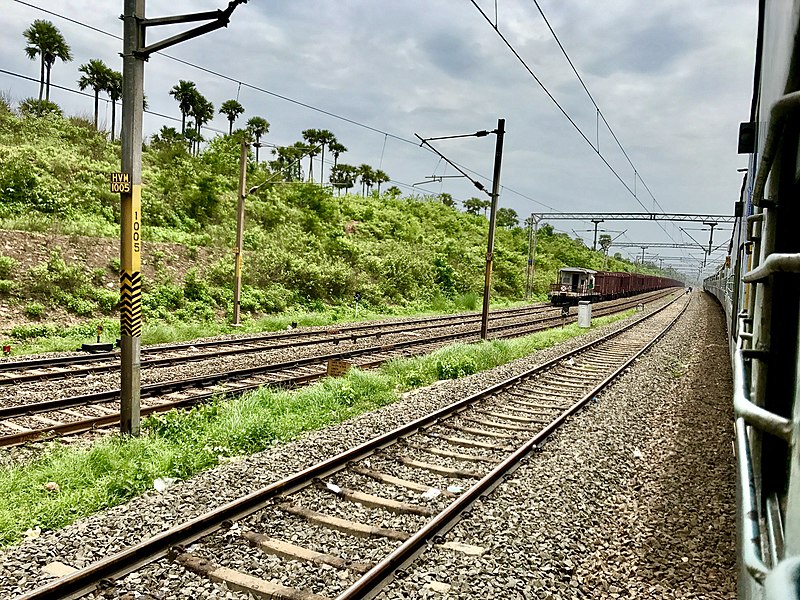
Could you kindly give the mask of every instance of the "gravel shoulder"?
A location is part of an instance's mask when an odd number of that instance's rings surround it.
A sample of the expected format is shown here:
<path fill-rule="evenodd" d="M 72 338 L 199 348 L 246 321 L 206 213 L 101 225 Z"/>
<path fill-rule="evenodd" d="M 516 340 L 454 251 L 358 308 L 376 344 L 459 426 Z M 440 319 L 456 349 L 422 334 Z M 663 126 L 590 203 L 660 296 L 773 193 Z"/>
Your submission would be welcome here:
<path fill-rule="evenodd" d="M 406 577 L 391 584 L 379 598 L 694 598 L 735 599 L 735 492 L 730 375 L 721 310 L 710 296 L 696 293 L 692 304 L 675 329 L 630 369 L 617 383 L 560 430 L 506 482 L 449 533 L 446 540 L 481 545 L 486 551 L 479 557 L 469 557 L 436 547 L 410 568 Z"/>
<path fill-rule="evenodd" d="M 447 539 L 482 545 L 487 550 L 478 559 L 433 548 L 382 594 L 383 598 L 453 597 L 544 598 L 579 597 L 734 598 L 733 459 L 731 453 L 730 378 L 721 313 L 711 298 L 697 292 L 692 304 L 676 328 L 597 401 L 573 419 L 469 517 L 450 532 Z M 153 492 L 57 531 L 47 532 L 0 555 L 0 596 L 11 597 L 52 580 L 41 567 L 56 560 L 78 568 L 387 430 L 388 425 L 416 417 L 546 360 L 621 325 L 623 321 L 505 366 L 459 380 L 444 382 L 407 395 L 402 401 L 287 444 L 213 469 L 162 493 Z M 238 598 L 243 596 L 185 573 L 162 560 L 130 577 L 131 587 L 161 597 Z"/>

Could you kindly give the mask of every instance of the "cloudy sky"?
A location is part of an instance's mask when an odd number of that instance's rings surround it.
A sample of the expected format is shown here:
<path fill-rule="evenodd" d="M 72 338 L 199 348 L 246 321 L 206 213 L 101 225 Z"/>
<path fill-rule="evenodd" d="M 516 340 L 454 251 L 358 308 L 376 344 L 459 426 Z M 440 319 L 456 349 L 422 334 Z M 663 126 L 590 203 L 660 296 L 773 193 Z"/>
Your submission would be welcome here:
<path fill-rule="evenodd" d="M 614 134 L 600 121 L 594 105 L 559 48 L 533 0 L 402 0 L 252 0 L 236 9 L 229 26 L 169 49 L 165 53 L 197 67 L 155 54 L 145 66 L 145 88 L 151 111 L 179 119 L 178 105 L 167 92 L 180 79 L 190 79 L 215 106 L 236 97 L 247 110 L 243 118 L 260 115 L 272 123 L 266 141 L 283 146 L 298 141 L 304 128 L 329 128 L 349 150 L 340 161 L 382 168 L 406 194 L 448 192 L 460 201 L 480 193 L 466 180 L 452 179 L 411 187 L 429 177 L 456 174 L 436 156 L 414 143 L 415 133 L 427 137 L 495 129 L 498 117 L 507 120 L 499 205 L 515 209 L 523 218 L 533 212 L 674 212 L 731 214 L 746 158 L 735 155 L 738 123 L 749 118 L 758 2 L 739 0 L 606 0 L 602 2 L 539 0 L 539 4 Z M 52 83 L 75 91 L 79 65 L 97 57 L 120 71 L 122 0 L 0 0 L 4 24 L 0 40 L 0 90 L 16 100 L 38 95 L 38 84 L 4 72 L 38 78 L 38 63 L 25 57 L 23 31 L 34 19 L 49 19 L 59 28 L 72 48 L 74 61 L 53 66 Z M 695 225 L 669 224 L 606 222 L 600 228 L 626 242 L 708 242 L 708 233 Z M 490 137 L 435 142 L 436 147 L 490 188 L 495 138 Z M 228 0 L 147 0 L 146 15 L 152 17 L 225 8 Z M 93 99 L 56 88 L 50 96 L 69 114 L 91 115 Z M 591 222 L 553 221 L 556 228 L 592 241 Z M 560 105 L 556 105 L 493 29 L 497 28 Z M 145 114 L 145 135 L 177 122 Z M 698 255 L 682 248 L 646 251 L 665 258 Z M 173 34 L 176 29 L 161 27 L 149 32 L 149 43 Z M 227 120 L 219 114 L 209 126 L 227 132 Z M 617 249 L 626 255 L 641 255 L 641 249 Z M 715 245 L 729 232 L 717 230 Z M 110 123 L 110 108 L 102 116 Z"/>

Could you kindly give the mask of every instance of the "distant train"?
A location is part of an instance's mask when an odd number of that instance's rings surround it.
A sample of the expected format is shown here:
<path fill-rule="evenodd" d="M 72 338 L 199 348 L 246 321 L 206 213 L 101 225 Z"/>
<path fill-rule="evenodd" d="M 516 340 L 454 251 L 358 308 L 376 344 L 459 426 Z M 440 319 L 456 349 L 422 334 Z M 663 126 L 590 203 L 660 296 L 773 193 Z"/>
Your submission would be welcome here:
<path fill-rule="evenodd" d="M 577 304 L 580 300 L 597 301 L 613 299 L 671 287 L 681 287 L 682 283 L 673 279 L 642 274 L 623 272 L 607 272 L 575 267 L 567 267 L 559 270 L 558 282 L 551 284 L 548 296 L 552 304 L 557 305 Z"/>

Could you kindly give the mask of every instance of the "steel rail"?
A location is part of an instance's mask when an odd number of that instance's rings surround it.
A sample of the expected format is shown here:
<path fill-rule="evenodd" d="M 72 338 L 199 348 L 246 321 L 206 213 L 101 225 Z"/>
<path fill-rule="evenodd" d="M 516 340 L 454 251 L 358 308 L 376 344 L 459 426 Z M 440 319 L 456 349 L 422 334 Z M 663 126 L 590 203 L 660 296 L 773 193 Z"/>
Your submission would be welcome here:
<path fill-rule="evenodd" d="M 214 358 L 244 354 L 250 354 L 331 343 L 337 345 L 341 342 L 374 336 L 379 339 L 383 335 L 393 335 L 431 329 L 437 327 L 451 327 L 477 321 L 481 318 L 471 317 L 458 323 L 439 323 L 435 320 L 430 323 L 408 327 L 393 324 L 385 325 L 373 325 L 374 333 L 357 336 L 352 334 L 338 335 L 322 331 L 300 333 L 297 337 L 306 337 L 311 339 L 300 340 L 287 336 L 275 336 L 275 340 L 279 342 L 284 340 L 287 342 L 268 345 L 258 345 L 265 341 L 252 338 L 229 340 L 215 340 L 193 344 L 185 344 L 153 349 L 151 353 L 156 351 L 173 352 L 183 349 L 216 348 L 223 346 L 234 346 L 209 353 L 197 353 L 147 358 L 143 358 L 140 363 L 144 367 L 154 367 L 179 363 L 197 362 Z M 14 384 L 66 378 L 92 373 L 111 371 L 119 368 L 118 362 L 99 364 L 95 365 L 88 357 L 75 357 L 83 360 L 77 363 L 64 362 L 63 365 L 80 364 L 90 361 L 90 366 L 74 368 L 70 370 L 40 373 L 29 373 L 0 380 L 0 387 Z M 523 317 L 548 310 L 526 310 L 499 316 L 493 315 L 494 321 Z M 387 330 L 380 327 L 397 327 L 397 329 Z M 42 364 L 43 367 L 59 365 L 56 364 Z M 103 363 L 103 359 L 99 359 L 95 362 Z M 454 317 L 447 321 L 455 321 Z M 550 311 L 556 310 L 549 306 Z M 112 353 L 118 358 L 118 353 Z"/>
<path fill-rule="evenodd" d="M 292 339 L 315 336 L 328 336 L 324 341 L 352 339 L 349 335 L 337 337 L 331 335 L 330 330 L 335 329 L 339 332 L 347 332 L 362 331 L 384 327 L 402 327 L 406 325 L 414 325 L 444 321 L 478 321 L 481 317 L 472 312 L 453 315 L 427 317 L 393 323 L 346 325 L 340 326 L 330 325 L 325 329 L 287 333 L 280 332 L 222 340 L 211 340 L 200 342 L 188 342 L 142 348 L 143 364 L 154 364 L 152 359 L 144 358 L 148 354 L 185 350 L 192 348 L 205 348 L 236 344 L 258 343 L 267 341 Z M 113 351 L 88 355 L 68 356 L 10 361 L 0 361 L 0 372 L 33 368 L 96 362 L 119 359 L 119 352 Z M 492 311 L 491 317 L 508 318 L 518 314 L 523 315 L 530 312 L 538 312 L 553 308 L 550 304 L 536 304 L 524 307 Z M 0 381 L 0 386 L 5 382 Z"/>
<path fill-rule="evenodd" d="M 460 337 L 477 336 L 476 331 L 465 334 L 454 334 L 399 343 L 395 345 L 367 348 L 360 350 L 313 357 L 225 373 L 217 373 L 195 378 L 152 384 L 141 388 L 142 397 L 151 398 L 185 389 L 209 386 L 223 382 L 233 383 L 237 379 L 304 368 L 320 366 L 330 359 L 350 359 L 353 355 L 384 354 L 413 347 L 425 350 L 432 344 Z M 325 369 L 314 373 L 301 375 L 275 381 L 242 385 L 230 390 L 195 393 L 189 397 L 149 406 L 143 406 L 140 411 L 143 416 L 198 404 L 218 396 L 233 397 L 264 387 L 292 387 L 320 379 L 326 375 Z M 0 448 L 48 438 L 56 434 L 61 435 L 81 433 L 117 423 L 120 416 L 113 414 L 93 417 L 4 435 L 0 435 Z M 58 411 L 69 408 L 116 401 L 120 393 L 118 389 L 24 405 L 0 408 L 0 420 Z M 515 324 L 492 328 L 492 331 L 514 329 L 511 333 L 496 335 L 494 339 L 518 337 L 549 328 L 544 323 L 548 321 L 560 321 L 561 316 L 540 320 L 531 326 L 518 328 Z M 598 315 L 611 313 L 637 303 L 629 300 L 616 306 L 608 306 L 596 311 Z M 373 368 L 387 361 L 380 359 L 358 364 L 359 368 Z"/>
<path fill-rule="evenodd" d="M 375 566 L 351 586 L 337 597 L 336 600 L 361 600 L 371 598 L 378 594 L 393 577 L 396 572 L 411 563 L 426 547 L 436 537 L 444 534 L 456 524 L 468 509 L 484 495 L 490 492 L 503 480 L 504 476 L 517 468 L 522 460 L 565 422 L 567 418 L 579 410 L 590 400 L 617 378 L 619 374 L 664 336 L 684 313 L 688 307 L 688 301 L 679 314 L 654 338 L 596 386 L 554 419 L 543 429 L 522 445 L 432 519 L 416 533 Z"/>
<path fill-rule="evenodd" d="M 237 379 L 317 365 L 332 360 L 348 359 L 358 356 L 397 351 L 410 347 L 474 336 L 477 332 L 459 332 L 420 339 L 331 353 L 221 373 L 215 373 L 184 379 L 157 383 L 141 386 L 141 397 L 152 397 L 189 388 L 206 386 Z M 54 411 L 67 408 L 118 400 L 120 389 L 104 391 L 29 404 L 23 404 L 0 408 L 0 420 Z M 545 329 L 544 323 L 563 321 L 561 316 L 541 318 L 527 327 L 514 323 L 491 328 L 491 332 L 514 331 L 511 335 L 499 335 L 494 337 L 516 337 Z M 630 300 L 613 306 L 607 306 L 597 310 L 596 314 L 602 315 L 612 313 L 637 303 Z M 578 319 L 570 316 L 570 323 Z"/>
<path fill-rule="evenodd" d="M 532 368 L 386 433 L 243 497 L 235 500 L 114 554 L 21 596 L 16 600 L 74 600 L 95 590 L 101 581 L 119 578 L 167 555 L 173 548 L 185 546 L 219 529 L 225 524 L 239 520 L 265 507 L 270 500 L 308 486 L 316 479 L 326 477 L 345 468 L 350 463 L 367 457 L 378 449 L 390 446 L 402 438 L 445 417 L 458 412 L 479 400 L 497 393 L 524 379 L 555 366 L 560 362 L 620 335 L 663 311 L 683 296 L 679 296 L 669 303 L 617 330 L 565 353 L 541 365 Z"/>

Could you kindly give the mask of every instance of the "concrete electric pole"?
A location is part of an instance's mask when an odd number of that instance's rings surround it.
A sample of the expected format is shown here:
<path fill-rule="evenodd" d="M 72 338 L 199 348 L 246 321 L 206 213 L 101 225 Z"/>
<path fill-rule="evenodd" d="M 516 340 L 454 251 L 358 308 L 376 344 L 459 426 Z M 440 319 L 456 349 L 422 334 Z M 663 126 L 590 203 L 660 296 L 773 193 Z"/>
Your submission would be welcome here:
<path fill-rule="evenodd" d="M 122 434 L 140 435 L 140 360 L 142 323 L 141 304 L 141 253 L 142 135 L 143 100 L 144 92 L 144 63 L 152 53 L 227 25 L 234 8 L 248 0 L 230 0 L 227 9 L 152 19 L 145 19 L 145 0 L 124 0 L 123 24 L 123 72 L 121 173 L 112 175 L 112 191 L 115 183 L 128 185 L 120 185 L 121 202 L 120 257 L 120 340 L 121 362 L 120 427 Z M 209 22 L 147 46 L 145 40 L 147 27 L 163 25 L 173 25 L 199 21 Z"/>

